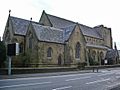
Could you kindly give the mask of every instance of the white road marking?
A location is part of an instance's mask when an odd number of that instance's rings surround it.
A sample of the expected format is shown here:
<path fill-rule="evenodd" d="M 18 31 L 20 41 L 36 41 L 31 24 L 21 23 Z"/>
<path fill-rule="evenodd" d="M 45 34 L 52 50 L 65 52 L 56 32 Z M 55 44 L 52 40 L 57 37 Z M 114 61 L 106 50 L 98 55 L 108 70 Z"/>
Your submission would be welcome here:
<path fill-rule="evenodd" d="M 5 86 L 1 86 L 0 89 L 7 88 L 19 87 L 24 86 L 30 86 L 39 85 L 53 83 L 51 82 L 44 82 L 40 83 L 35 83 L 23 84 L 13 85 Z"/>
<path fill-rule="evenodd" d="M 104 79 L 91 82 L 85 83 L 87 84 L 91 84 L 98 83 L 110 80 L 110 78 L 106 78 L 108 79 Z"/>
<path fill-rule="evenodd" d="M 114 83 L 116 84 L 108 85 L 107 84 L 107 88 L 112 88 L 117 86 L 120 85 L 120 83 Z"/>
<path fill-rule="evenodd" d="M 120 76 L 116 76 L 117 79 L 120 79 Z"/>
<path fill-rule="evenodd" d="M 32 77 L 22 78 L 10 79 L 6 79 L 0 80 L 1 81 L 7 81 L 5 82 L 10 81 L 23 80 L 28 80 L 39 79 L 43 79 L 52 78 L 63 77 L 74 76 L 87 75 L 91 75 L 92 74 L 93 75 L 95 73 L 86 73 L 84 74 L 77 74 L 65 75 L 56 76 L 52 76 L 40 77 L 34 77 L 30 78 Z"/>
<path fill-rule="evenodd" d="M 117 72 L 115 73 L 119 75 L 120 73 L 120 72 Z"/>
<path fill-rule="evenodd" d="M 82 79 L 92 78 L 90 76 L 88 77 L 86 77 L 76 78 L 64 80 L 66 81 L 70 81 Z"/>
<path fill-rule="evenodd" d="M 63 87 L 52 89 L 53 90 L 61 90 L 69 88 L 72 88 L 72 86 L 67 86 Z"/>
<path fill-rule="evenodd" d="M 101 72 L 103 73 L 108 72 L 110 71 L 106 70 L 102 70 Z"/>
<path fill-rule="evenodd" d="M 112 74 L 115 74 L 113 72 L 112 73 L 108 73 L 99 75 L 96 76 L 104 76 Z"/>

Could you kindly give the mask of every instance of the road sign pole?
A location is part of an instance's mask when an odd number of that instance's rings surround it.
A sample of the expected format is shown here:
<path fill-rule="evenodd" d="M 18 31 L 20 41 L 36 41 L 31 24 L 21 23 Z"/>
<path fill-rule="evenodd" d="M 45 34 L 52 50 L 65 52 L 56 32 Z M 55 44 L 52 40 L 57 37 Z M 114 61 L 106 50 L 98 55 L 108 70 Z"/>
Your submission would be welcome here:
<path fill-rule="evenodd" d="M 11 56 L 9 56 L 8 59 L 8 75 L 11 75 Z"/>

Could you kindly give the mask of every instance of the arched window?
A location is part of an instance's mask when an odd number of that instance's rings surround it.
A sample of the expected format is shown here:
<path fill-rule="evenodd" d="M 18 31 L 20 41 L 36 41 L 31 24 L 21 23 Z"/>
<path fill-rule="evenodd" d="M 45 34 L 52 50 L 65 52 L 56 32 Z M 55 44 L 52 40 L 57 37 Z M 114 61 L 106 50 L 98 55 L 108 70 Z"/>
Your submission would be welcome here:
<path fill-rule="evenodd" d="M 97 50 L 97 54 L 98 62 L 100 62 L 100 56 L 98 55 L 100 55 L 98 51 Z"/>
<path fill-rule="evenodd" d="M 104 54 L 101 50 L 100 55 L 101 65 L 104 65 Z"/>
<path fill-rule="evenodd" d="M 30 35 L 29 40 L 29 49 L 32 49 L 32 35 Z"/>
<path fill-rule="evenodd" d="M 47 57 L 52 57 L 52 48 L 50 46 L 47 51 Z"/>
<path fill-rule="evenodd" d="M 61 53 L 58 57 L 58 65 L 61 65 L 62 63 L 62 58 Z"/>
<path fill-rule="evenodd" d="M 104 54 L 101 50 L 100 55 L 100 59 L 103 60 L 104 58 Z"/>
<path fill-rule="evenodd" d="M 75 58 L 80 58 L 80 43 L 78 41 L 75 48 Z"/>

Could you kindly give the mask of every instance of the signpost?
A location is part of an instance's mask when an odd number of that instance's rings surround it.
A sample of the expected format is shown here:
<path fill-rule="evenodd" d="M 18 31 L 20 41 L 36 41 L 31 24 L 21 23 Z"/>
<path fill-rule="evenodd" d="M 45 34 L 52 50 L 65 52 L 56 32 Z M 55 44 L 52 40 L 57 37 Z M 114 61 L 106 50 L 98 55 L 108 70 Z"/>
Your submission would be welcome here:
<path fill-rule="evenodd" d="M 11 64 L 12 56 L 20 55 L 19 54 L 19 43 L 12 43 L 14 44 L 9 44 L 7 45 L 7 49 L 8 61 L 8 75 L 11 75 Z"/>
<path fill-rule="evenodd" d="M 9 55 L 8 60 L 8 75 L 11 75 L 11 57 Z"/>

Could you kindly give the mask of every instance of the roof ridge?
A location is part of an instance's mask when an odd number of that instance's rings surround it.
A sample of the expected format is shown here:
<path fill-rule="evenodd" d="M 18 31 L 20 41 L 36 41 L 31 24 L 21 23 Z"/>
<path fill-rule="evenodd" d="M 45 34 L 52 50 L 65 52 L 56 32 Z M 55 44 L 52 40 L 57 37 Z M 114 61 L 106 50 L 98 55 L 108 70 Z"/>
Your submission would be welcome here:
<path fill-rule="evenodd" d="M 10 17 L 23 20 L 30 21 L 30 20 L 25 19 L 13 16 L 10 16 Z"/>
<path fill-rule="evenodd" d="M 46 13 L 47 15 L 58 18 L 62 19 L 66 21 L 72 22 L 73 23 L 77 23 L 75 22 L 74 21 L 63 18 L 62 18 L 58 16 L 56 16 L 49 14 Z"/>
<path fill-rule="evenodd" d="M 23 20 L 28 21 L 30 21 L 30 20 L 17 17 L 13 16 L 10 16 L 10 17 Z M 31 22 L 35 23 L 39 23 L 40 22 L 32 21 Z"/>
<path fill-rule="evenodd" d="M 88 28 L 92 29 L 94 28 L 83 24 L 78 23 L 78 24 Z"/>

